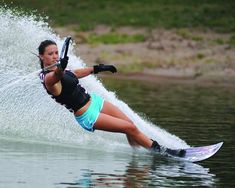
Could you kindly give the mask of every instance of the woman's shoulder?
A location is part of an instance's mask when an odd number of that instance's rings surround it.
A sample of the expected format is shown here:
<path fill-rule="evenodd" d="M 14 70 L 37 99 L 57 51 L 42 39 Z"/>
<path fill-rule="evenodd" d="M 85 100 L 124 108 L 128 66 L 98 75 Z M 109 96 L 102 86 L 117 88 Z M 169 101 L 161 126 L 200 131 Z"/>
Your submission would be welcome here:
<path fill-rule="evenodd" d="M 39 73 L 39 77 L 42 82 L 46 81 L 45 80 L 46 75 L 51 72 L 53 72 L 49 70 L 45 71 L 43 70 Z"/>

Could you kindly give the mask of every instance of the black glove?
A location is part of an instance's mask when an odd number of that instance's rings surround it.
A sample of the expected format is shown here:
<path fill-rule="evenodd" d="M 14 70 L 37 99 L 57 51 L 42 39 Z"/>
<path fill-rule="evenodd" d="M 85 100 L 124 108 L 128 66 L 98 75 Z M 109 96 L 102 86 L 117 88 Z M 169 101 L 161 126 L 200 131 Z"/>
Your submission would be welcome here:
<path fill-rule="evenodd" d="M 60 60 L 60 64 L 59 64 L 62 71 L 64 71 L 67 66 L 69 58 L 67 55 L 66 57 L 65 57 L 61 59 Z"/>
<path fill-rule="evenodd" d="M 117 69 L 112 65 L 108 65 L 101 64 L 93 66 L 94 70 L 94 74 L 96 74 L 100 72 L 107 71 L 109 71 L 113 73 L 117 72 Z"/>

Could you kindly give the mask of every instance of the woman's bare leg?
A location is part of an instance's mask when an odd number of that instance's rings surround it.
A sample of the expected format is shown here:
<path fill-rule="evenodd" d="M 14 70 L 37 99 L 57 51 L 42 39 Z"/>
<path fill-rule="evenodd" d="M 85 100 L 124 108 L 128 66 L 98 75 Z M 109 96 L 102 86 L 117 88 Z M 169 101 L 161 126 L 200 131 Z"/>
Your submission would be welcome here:
<path fill-rule="evenodd" d="M 125 114 L 124 114 L 116 107 L 106 101 L 102 110 L 94 126 L 95 129 L 107 131 L 112 132 L 116 132 L 125 133 L 130 140 L 146 148 L 150 148 L 152 144 L 152 141 L 145 135 L 140 131 L 138 129 Z"/>
<path fill-rule="evenodd" d="M 113 116 L 127 121 L 132 123 L 132 121 L 120 110 L 114 105 L 111 103 L 107 101 L 104 101 L 104 103 L 103 107 L 101 111 L 101 113 L 107 114 Z"/>
<path fill-rule="evenodd" d="M 131 123 L 133 123 L 124 113 L 111 103 L 107 101 L 104 101 L 104 104 L 101 112 L 105 114 L 110 115 L 114 117 L 118 117 L 117 118 L 125 120 Z M 128 141 L 131 146 L 136 147 L 140 145 L 136 143 L 135 140 L 133 140 L 130 136 L 126 135 Z"/>

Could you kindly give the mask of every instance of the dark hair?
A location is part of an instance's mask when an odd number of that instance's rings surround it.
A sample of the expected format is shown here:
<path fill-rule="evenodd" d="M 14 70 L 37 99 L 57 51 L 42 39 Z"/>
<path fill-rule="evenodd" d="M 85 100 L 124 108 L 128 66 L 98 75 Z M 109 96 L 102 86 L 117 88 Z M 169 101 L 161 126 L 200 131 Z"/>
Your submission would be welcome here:
<path fill-rule="evenodd" d="M 38 48 L 39 55 L 43 55 L 45 51 L 46 47 L 48 47 L 50 45 L 56 45 L 56 43 L 54 41 L 50 40 L 45 40 L 41 42 Z M 41 69 L 45 68 L 44 67 L 43 62 L 39 57 L 40 61 Z"/>

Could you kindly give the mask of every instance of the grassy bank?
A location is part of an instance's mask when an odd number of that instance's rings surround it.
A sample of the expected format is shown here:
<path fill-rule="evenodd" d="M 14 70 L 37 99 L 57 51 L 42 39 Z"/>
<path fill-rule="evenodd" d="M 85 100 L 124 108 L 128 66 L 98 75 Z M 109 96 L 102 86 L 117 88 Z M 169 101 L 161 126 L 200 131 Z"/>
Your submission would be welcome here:
<path fill-rule="evenodd" d="M 47 1 L 43 0 L 39 1 L 33 0 L 5 0 L 0 3 L 9 7 L 17 7 L 16 11 L 31 12 L 45 17 L 49 16 L 49 25 L 61 36 L 71 35 L 76 43 L 80 45 L 77 52 L 87 65 L 91 65 L 100 63 L 109 64 L 114 64 L 118 69 L 119 73 L 130 74 L 144 74 L 148 75 L 172 77 L 172 78 L 183 77 L 195 79 L 205 77 L 209 78 L 218 77 L 225 79 L 235 79 L 235 37 L 234 33 L 235 29 L 235 24 L 234 20 L 235 16 L 235 1 L 229 0 L 225 1 L 219 0 L 127 0 L 101 0 L 97 1 L 93 0 L 69 0 L 61 2 L 54 0 Z"/>
<path fill-rule="evenodd" d="M 15 7 L 16 6 L 28 11 L 37 10 L 38 14 L 49 16 L 50 23 L 55 26 L 64 26 L 74 24 L 79 26 L 80 30 L 87 30 L 92 29 L 97 25 L 104 24 L 113 27 L 127 26 L 157 28 L 155 27 L 166 28 L 200 28 L 211 29 L 222 32 L 231 32 L 235 30 L 235 24 L 234 20 L 235 16 L 235 1 L 231 0 L 166 0 L 168 1 L 162 0 L 113 0 L 72 0 L 62 1 L 52 0 L 48 1 L 44 0 L 37 1 L 33 0 L 4 0 L 4 4 Z"/>

